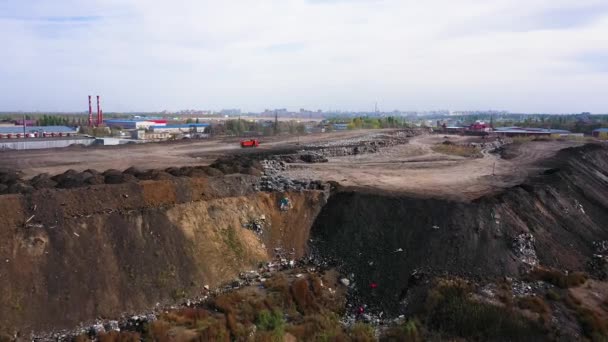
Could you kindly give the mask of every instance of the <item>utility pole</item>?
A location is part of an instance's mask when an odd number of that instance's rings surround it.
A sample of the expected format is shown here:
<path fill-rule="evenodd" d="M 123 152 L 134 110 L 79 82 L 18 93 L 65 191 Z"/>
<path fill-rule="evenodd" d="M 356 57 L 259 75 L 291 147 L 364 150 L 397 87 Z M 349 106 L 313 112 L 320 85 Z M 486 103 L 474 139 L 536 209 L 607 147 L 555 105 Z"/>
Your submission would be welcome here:
<path fill-rule="evenodd" d="M 26 138 L 26 116 L 27 115 L 23 114 L 23 130 L 24 138 Z"/>

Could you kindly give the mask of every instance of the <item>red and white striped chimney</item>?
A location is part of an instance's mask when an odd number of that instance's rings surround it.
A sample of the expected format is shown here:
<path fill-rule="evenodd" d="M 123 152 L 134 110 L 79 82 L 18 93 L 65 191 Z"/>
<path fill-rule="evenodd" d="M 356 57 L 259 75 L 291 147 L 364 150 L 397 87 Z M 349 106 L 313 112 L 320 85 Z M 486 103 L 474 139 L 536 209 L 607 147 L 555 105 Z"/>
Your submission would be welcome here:
<path fill-rule="evenodd" d="M 88 97 L 89 109 L 89 113 L 88 126 L 92 126 L 93 124 L 92 104 L 91 101 L 92 96 L 90 94 Z"/>
<path fill-rule="evenodd" d="M 101 96 L 97 95 L 97 126 L 100 126 L 102 123 L 101 113 L 100 104 L 100 97 Z"/>

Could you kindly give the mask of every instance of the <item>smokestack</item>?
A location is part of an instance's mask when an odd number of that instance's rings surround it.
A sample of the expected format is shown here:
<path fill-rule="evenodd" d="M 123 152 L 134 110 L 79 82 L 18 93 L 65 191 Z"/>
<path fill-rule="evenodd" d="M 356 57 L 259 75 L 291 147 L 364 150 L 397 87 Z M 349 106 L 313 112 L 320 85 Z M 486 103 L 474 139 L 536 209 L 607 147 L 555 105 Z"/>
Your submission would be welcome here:
<path fill-rule="evenodd" d="M 100 126 L 102 122 L 101 119 L 100 99 L 100 98 L 99 94 L 98 96 L 97 94 L 97 126 Z"/>
<path fill-rule="evenodd" d="M 93 119 L 92 108 L 92 104 L 91 100 L 92 96 L 90 95 L 88 96 L 89 108 L 89 114 L 88 125 L 89 127 L 93 126 Z"/>

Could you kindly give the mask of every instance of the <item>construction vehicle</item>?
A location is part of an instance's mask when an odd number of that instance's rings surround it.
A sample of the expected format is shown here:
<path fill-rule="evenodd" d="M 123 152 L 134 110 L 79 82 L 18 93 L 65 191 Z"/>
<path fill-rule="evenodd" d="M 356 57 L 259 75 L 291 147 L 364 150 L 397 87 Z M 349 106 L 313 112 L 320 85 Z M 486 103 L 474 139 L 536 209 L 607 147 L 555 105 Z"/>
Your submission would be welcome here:
<path fill-rule="evenodd" d="M 241 142 L 240 143 L 242 148 L 257 147 L 259 146 L 259 140 L 257 139 L 250 139 L 248 140 L 241 140 Z"/>

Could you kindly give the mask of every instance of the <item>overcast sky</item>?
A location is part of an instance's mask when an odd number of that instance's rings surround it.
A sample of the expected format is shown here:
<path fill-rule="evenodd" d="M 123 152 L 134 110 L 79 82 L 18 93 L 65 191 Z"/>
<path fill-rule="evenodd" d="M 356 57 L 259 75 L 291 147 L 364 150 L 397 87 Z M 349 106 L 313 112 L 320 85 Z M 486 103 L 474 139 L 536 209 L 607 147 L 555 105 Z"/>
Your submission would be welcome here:
<path fill-rule="evenodd" d="M 265 108 L 371 110 L 377 100 L 380 110 L 493 109 L 520 112 L 608 112 L 608 0 L 180 0 L 0 0 L 0 110 L 87 111 L 87 95 L 101 95 L 105 112 L 138 111 L 239 108 L 250 111 L 259 111 Z"/>

